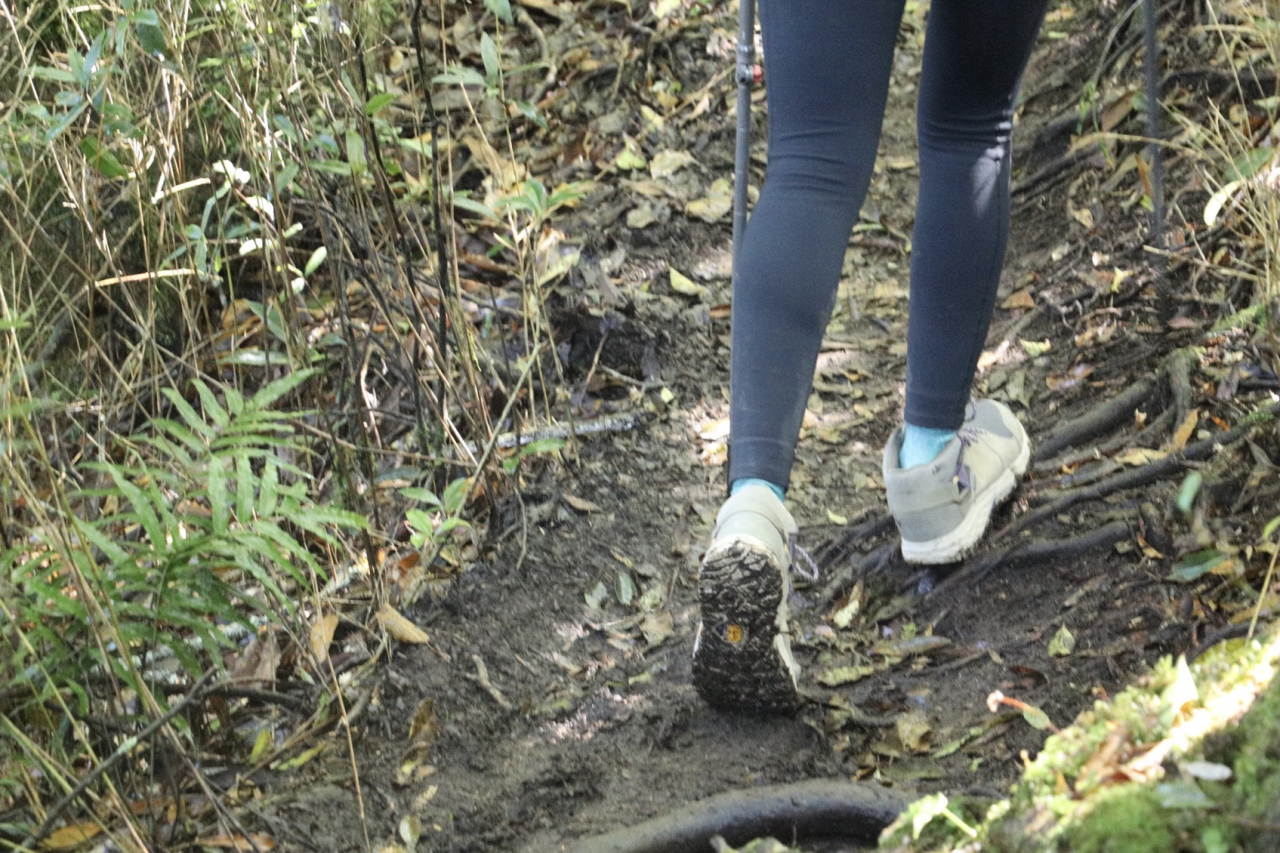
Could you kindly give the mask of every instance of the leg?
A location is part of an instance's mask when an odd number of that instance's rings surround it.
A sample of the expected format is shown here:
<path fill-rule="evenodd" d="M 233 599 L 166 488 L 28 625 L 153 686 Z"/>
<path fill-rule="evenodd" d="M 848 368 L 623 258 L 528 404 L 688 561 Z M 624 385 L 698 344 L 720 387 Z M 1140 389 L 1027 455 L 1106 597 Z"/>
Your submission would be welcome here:
<path fill-rule="evenodd" d="M 743 238 L 733 309 L 730 480 L 757 478 L 786 486 L 819 346 L 832 306 L 847 243 L 870 180 L 880 132 L 903 0 L 760 0 L 769 102 L 769 161 L 765 185 Z"/>
<path fill-rule="evenodd" d="M 1010 140 L 1017 89 L 1044 13 L 1047 0 L 934 0 L 930 11 L 918 105 L 920 188 L 912 258 L 907 378 L 906 420 L 909 425 L 946 430 L 958 430 L 963 420 L 976 364 L 987 334 L 1005 250 L 1009 213 Z"/>

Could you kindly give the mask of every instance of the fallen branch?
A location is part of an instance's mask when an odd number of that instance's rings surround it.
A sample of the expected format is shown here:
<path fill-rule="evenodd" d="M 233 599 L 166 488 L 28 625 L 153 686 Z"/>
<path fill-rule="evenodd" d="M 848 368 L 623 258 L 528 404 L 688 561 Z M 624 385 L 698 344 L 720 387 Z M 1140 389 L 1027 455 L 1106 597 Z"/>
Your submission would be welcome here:
<path fill-rule="evenodd" d="M 635 826 L 584 839 L 569 847 L 571 853 L 706 853 L 712 837 L 718 835 L 734 846 L 758 837 L 771 836 L 788 840 L 821 837 L 849 838 L 873 845 L 880 831 L 893 820 L 910 800 L 899 792 L 865 784 L 830 780 L 812 780 L 798 783 L 770 786 L 719 794 Z"/>

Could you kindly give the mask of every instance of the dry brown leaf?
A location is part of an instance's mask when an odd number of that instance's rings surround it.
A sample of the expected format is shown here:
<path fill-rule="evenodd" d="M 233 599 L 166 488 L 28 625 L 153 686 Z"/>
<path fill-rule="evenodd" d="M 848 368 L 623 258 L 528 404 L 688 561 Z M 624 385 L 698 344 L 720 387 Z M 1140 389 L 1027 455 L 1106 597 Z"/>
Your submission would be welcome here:
<path fill-rule="evenodd" d="M 86 822 L 68 825 L 57 830 L 49 835 L 41 845 L 41 849 L 56 851 L 69 851 L 78 848 L 85 842 L 101 834 L 103 830 L 99 824 Z"/>
<path fill-rule="evenodd" d="M 281 654 L 274 632 L 268 631 L 264 634 L 255 635 L 229 668 L 228 674 L 231 681 L 242 686 L 259 686 L 268 687 L 274 684 L 276 672 L 280 662 Z"/>
<path fill-rule="evenodd" d="M 566 492 L 562 493 L 563 499 L 571 508 L 584 513 L 602 512 L 604 510 L 599 505 L 589 500 L 581 498 Z"/>
<path fill-rule="evenodd" d="M 377 619 L 382 628 L 393 638 L 405 643 L 424 644 L 430 641 L 427 633 L 397 611 L 389 604 L 383 604 L 376 614 Z"/>
<path fill-rule="evenodd" d="M 1149 464 L 1164 458 L 1168 455 L 1166 451 L 1144 448 L 1131 448 L 1117 455 L 1113 459 L 1121 464 L 1135 467 Z"/>
<path fill-rule="evenodd" d="M 1198 424 L 1199 416 L 1199 410 L 1192 409 L 1187 414 L 1182 422 L 1175 431 L 1166 448 L 1173 451 L 1178 451 L 1183 449 L 1194 432 Z"/>
<path fill-rule="evenodd" d="M 901 744 L 911 752 L 928 752 L 928 742 L 931 732 L 931 725 L 923 712 L 916 710 L 898 716 L 895 721 L 895 729 Z"/>
<path fill-rule="evenodd" d="M 1166 324 L 1168 328 L 1177 330 L 1186 329 L 1197 329 L 1201 325 L 1197 321 L 1189 317 L 1181 316 L 1183 317 L 1175 317 L 1170 320 Z"/>
<path fill-rule="evenodd" d="M 1032 294 L 1033 290 L 1029 287 L 1025 287 L 1007 296 L 1001 304 L 1001 308 L 1006 310 L 1025 309 L 1032 309 L 1036 307 L 1034 299 Z"/>
<path fill-rule="evenodd" d="M 339 621 L 337 613 L 327 613 L 319 618 L 311 628 L 308 639 L 310 647 L 317 660 L 322 663 L 327 660 L 329 647 L 332 643 L 334 634 Z"/>

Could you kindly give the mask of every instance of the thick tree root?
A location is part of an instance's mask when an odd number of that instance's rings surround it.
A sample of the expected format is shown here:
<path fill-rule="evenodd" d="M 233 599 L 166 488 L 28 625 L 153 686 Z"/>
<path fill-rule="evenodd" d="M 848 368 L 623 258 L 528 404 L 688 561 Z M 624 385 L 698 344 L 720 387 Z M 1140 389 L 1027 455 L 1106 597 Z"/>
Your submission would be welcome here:
<path fill-rule="evenodd" d="M 1131 535 L 1131 524 L 1127 521 L 1116 521 L 1077 537 L 1057 540 L 1032 540 L 998 550 L 972 562 L 948 576 L 934 587 L 929 593 L 930 598 L 961 584 L 976 585 L 997 568 L 1039 564 L 1053 560 L 1074 557 L 1103 548 L 1110 547 Z"/>
<path fill-rule="evenodd" d="M 811 780 L 797 783 L 761 787 L 716 795 L 640 824 L 581 840 L 569 848 L 572 853 L 706 853 L 712 836 L 720 835 L 732 846 L 760 837 L 771 836 L 790 842 L 794 838 L 847 838 L 873 844 L 881 830 L 899 814 L 911 799 L 901 793 L 866 784 L 829 780 Z"/>
<path fill-rule="evenodd" d="M 1009 526 L 993 535 L 991 541 L 997 541 L 1006 536 L 1016 533 L 1085 501 L 1096 500 L 1118 491 L 1144 485 L 1174 474 L 1182 468 L 1186 460 L 1206 460 L 1217 448 L 1230 446 L 1245 438 L 1256 424 L 1248 423 L 1187 446 L 1181 453 L 1170 455 L 1145 465 L 1127 470 L 1089 486 L 1066 490 L 1049 503 L 1021 516 Z M 1273 417 L 1280 415 L 1280 402 L 1266 407 L 1263 411 Z"/>
<path fill-rule="evenodd" d="M 1039 461 L 1048 459 L 1066 448 L 1099 435 L 1121 422 L 1132 418 L 1134 410 L 1148 399 L 1156 389 L 1156 381 L 1147 377 L 1135 383 L 1120 394 L 1078 418 L 1066 422 L 1039 443 L 1034 450 L 1033 459 Z"/>

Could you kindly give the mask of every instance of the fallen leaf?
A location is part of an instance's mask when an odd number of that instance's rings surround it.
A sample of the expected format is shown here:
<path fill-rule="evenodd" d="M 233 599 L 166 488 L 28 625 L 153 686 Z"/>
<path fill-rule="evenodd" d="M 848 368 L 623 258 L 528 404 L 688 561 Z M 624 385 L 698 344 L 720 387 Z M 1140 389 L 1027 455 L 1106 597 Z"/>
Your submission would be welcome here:
<path fill-rule="evenodd" d="M 1086 207 L 1085 208 L 1071 209 L 1070 212 L 1072 218 L 1087 229 L 1093 229 L 1094 225 L 1094 220 L 1093 215 L 1090 209 Z"/>
<path fill-rule="evenodd" d="M 316 659 L 322 663 L 328 659 L 328 650 L 333 640 L 334 634 L 340 619 L 336 613 L 327 613 L 319 618 L 311 628 L 308 639 L 310 647 Z"/>
<path fill-rule="evenodd" d="M 627 226 L 633 229 L 643 229 L 657 220 L 652 205 L 647 202 L 645 202 L 628 212 L 625 219 Z"/>
<path fill-rule="evenodd" d="M 727 417 L 712 421 L 702 426 L 699 431 L 699 437 L 705 441 L 716 441 L 728 437 L 730 429 L 730 423 Z"/>
<path fill-rule="evenodd" d="M 424 644 L 430 641 L 427 633 L 398 612 L 389 604 L 384 603 L 377 612 L 376 617 L 382 628 L 392 637 L 402 642 L 417 644 Z"/>
<path fill-rule="evenodd" d="M 1181 316 L 1183 317 L 1175 317 L 1169 320 L 1166 325 L 1171 329 L 1197 329 L 1201 325 L 1197 321 L 1189 317 Z"/>
<path fill-rule="evenodd" d="M 669 272 L 670 284 L 673 290 L 684 295 L 700 298 L 704 297 L 707 292 L 706 287 L 698 284 L 674 268 L 670 268 Z"/>
<path fill-rule="evenodd" d="M 1036 306 L 1032 293 L 1032 288 L 1025 287 L 1007 296 L 1001 304 L 1001 308 L 1006 310 L 1025 309 L 1034 309 Z"/>
<path fill-rule="evenodd" d="M 409 738 L 413 746 L 418 747 L 430 746 L 440 731 L 440 725 L 434 710 L 434 698 L 424 698 L 419 703 L 410 724 L 409 733 Z"/>
<path fill-rule="evenodd" d="M 668 150 L 664 150 L 655 154 L 649 165 L 650 174 L 655 180 L 669 177 L 685 167 L 696 163 L 695 158 L 686 152 L 679 152 Z"/>
<path fill-rule="evenodd" d="M 891 658 L 899 658 L 926 654 L 951 646 L 951 641 L 945 637 L 937 636 L 920 636 L 911 638 L 887 641 L 875 644 L 871 649 L 872 653 Z"/>
<path fill-rule="evenodd" d="M 569 506 L 578 511 L 584 513 L 603 512 L 602 508 L 597 504 L 589 500 L 581 498 L 564 491 L 562 498 Z"/>
<path fill-rule="evenodd" d="M 907 156 L 891 156 L 885 159 L 885 165 L 892 171 L 905 171 L 916 167 L 916 162 L 914 158 Z"/>
<path fill-rule="evenodd" d="M 831 510 L 827 510 L 826 513 L 828 519 L 831 523 L 842 527 L 848 523 L 848 518 L 842 515 L 837 514 Z"/>
<path fill-rule="evenodd" d="M 689 202 L 686 206 L 686 214 L 710 223 L 717 222 L 731 211 L 733 204 L 732 190 L 727 179 L 721 178 L 713 182 L 705 197 Z"/>
<path fill-rule="evenodd" d="M 1165 451 L 1145 448 L 1131 448 L 1117 455 L 1113 459 L 1121 464 L 1136 467 L 1148 464 L 1163 459 L 1169 454 Z"/>
<path fill-rule="evenodd" d="M 1166 448 L 1175 452 L 1183 449 L 1196 428 L 1199 418 L 1199 411 L 1192 408 L 1187 414 L 1183 421 L 1175 431 Z"/>
<path fill-rule="evenodd" d="M 1044 354 L 1051 349 L 1051 342 L 1047 339 L 1041 342 L 1019 339 L 1020 344 L 1029 357 L 1034 358 Z"/>
<path fill-rule="evenodd" d="M 276 673 L 281 657 L 281 652 L 274 632 L 268 631 L 262 635 L 255 635 L 243 651 L 238 655 L 234 664 L 228 668 L 229 680 L 241 686 L 251 686 L 268 687 L 274 685 Z"/>
<path fill-rule="evenodd" d="M 647 164 L 638 144 L 631 136 L 625 136 L 623 148 L 615 158 L 614 163 L 617 168 L 624 170 L 644 169 Z"/>
<path fill-rule="evenodd" d="M 1076 643 L 1076 638 L 1064 623 L 1058 630 L 1050 641 L 1048 647 L 1048 652 L 1050 656 L 1059 657 L 1065 657 L 1070 655 L 1074 650 Z"/>
<path fill-rule="evenodd" d="M 1054 374 L 1046 377 L 1046 385 L 1050 390 L 1059 391 L 1066 390 L 1077 385 L 1094 372 L 1096 367 L 1092 364 L 1082 362 L 1076 364 L 1064 375 Z"/>
<path fill-rule="evenodd" d="M 878 671 L 878 667 L 867 665 L 861 666 L 850 666 L 836 667 L 819 673 L 816 678 L 817 682 L 826 686 L 834 687 L 855 682 Z"/>
<path fill-rule="evenodd" d="M 75 850 L 85 842 L 102 833 L 103 829 L 99 824 L 87 822 L 67 825 L 55 831 L 48 836 L 41 845 L 43 850 L 64 851 Z"/>
<path fill-rule="evenodd" d="M 903 746 L 913 752 L 928 752 L 927 741 L 931 732 L 931 726 L 925 714 L 918 709 L 898 716 L 895 721 L 895 729 Z"/>
<path fill-rule="evenodd" d="M 673 616 L 670 612 L 665 610 L 660 612 L 651 612 L 646 614 L 639 627 L 641 632 L 650 648 L 658 646 L 672 635 L 674 624 Z"/>

